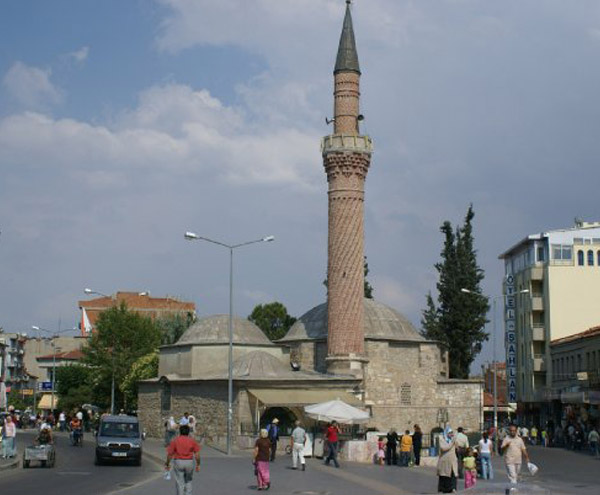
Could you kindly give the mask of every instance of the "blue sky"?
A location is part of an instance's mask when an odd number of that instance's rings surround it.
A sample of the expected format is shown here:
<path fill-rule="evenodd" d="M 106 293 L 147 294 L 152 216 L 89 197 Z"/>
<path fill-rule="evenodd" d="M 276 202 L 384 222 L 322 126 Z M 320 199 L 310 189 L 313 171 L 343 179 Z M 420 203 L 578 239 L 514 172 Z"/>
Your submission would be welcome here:
<path fill-rule="evenodd" d="M 281 300 L 296 317 L 324 300 L 327 218 L 326 181 L 319 152 L 319 139 L 330 132 L 323 119 L 332 115 L 332 70 L 345 6 L 342 0 L 231 0 L 41 1 L 2 1 L 0 16 L 0 258 L 4 283 L 0 284 L 0 325 L 10 331 L 25 331 L 33 324 L 52 329 L 74 325 L 84 286 L 108 293 L 118 290 L 150 290 L 153 295 L 174 295 L 195 301 L 201 315 L 227 312 L 227 255 L 213 246 L 184 243 L 183 232 L 190 230 L 231 243 L 273 234 L 277 242 L 245 248 L 236 258 L 236 312 L 245 317 L 257 303 Z M 475 231 L 481 264 L 486 272 L 485 293 L 499 294 L 503 268 L 496 255 L 527 234 L 571 225 L 574 217 L 600 220 L 597 198 L 600 102 L 597 95 L 600 79 L 600 5 L 594 1 L 368 0 L 355 0 L 353 11 L 362 75 L 363 130 L 373 137 L 376 149 L 366 186 L 366 249 L 376 298 L 397 308 L 418 324 L 426 293 L 436 285 L 434 268 L 442 243 L 438 228 L 444 220 L 460 223 L 471 201 L 476 210 Z M 488 345 L 482 358 L 492 355 Z"/>

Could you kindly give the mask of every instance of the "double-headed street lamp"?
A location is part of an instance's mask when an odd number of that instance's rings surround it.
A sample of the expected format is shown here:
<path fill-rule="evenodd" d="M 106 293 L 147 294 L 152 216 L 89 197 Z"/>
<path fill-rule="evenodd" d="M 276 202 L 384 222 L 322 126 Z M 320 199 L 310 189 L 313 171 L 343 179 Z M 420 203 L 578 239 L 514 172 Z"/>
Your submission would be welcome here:
<path fill-rule="evenodd" d="M 506 298 L 504 294 L 491 296 L 493 303 L 492 339 L 493 355 L 493 414 L 494 436 L 494 441 L 495 449 L 497 452 L 498 434 L 498 409 L 497 404 L 498 400 L 497 387 L 497 369 L 496 346 L 497 304 L 497 300 Z M 489 300 L 489 298 L 477 292 L 465 288 L 461 288 L 461 292 L 481 297 Z M 529 289 L 523 289 L 515 294 L 524 294 L 529 293 Z"/>
<path fill-rule="evenodd" d="M 229 245 L 225 243 L 208 238 L 200 236 L 192 232 L 186 232 L 184 236 L 186 240 L 201 240 L 221 246 L 228 249 L 230 253 L 229 288 L 229 310 L 228 343 L 229 347 L 228 354 L 228 398 L 227 421 L 227 455 L 231 455 L 233 403 L 233 258 L 234 250 L 241 247 L 256 243 L 265 242 L 270 242 L 274 240 L 274 236 L 269 236 L 233 245 Z"/>
<path fill-rule="evenodd" d="M 114 349 L 114 340 L 113 343 L 112 362 L 112 368 L 111 391 L 111 414 L 115 414 L 115 373 L 114 358 L 115 354 Z M 88 295 L 98 295 L 104 297 L 110 298 L 111 296 L 89 288 L 84 288 L 83 292 Z"/>

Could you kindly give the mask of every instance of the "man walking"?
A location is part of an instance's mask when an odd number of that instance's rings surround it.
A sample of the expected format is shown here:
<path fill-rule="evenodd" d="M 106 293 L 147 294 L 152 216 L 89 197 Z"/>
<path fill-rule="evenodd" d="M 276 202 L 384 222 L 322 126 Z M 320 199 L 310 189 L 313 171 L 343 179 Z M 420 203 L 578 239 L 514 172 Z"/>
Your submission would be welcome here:
<path fill-rule="evenodd" d="M 457 455 L 458 465 L 458 475 L 461 480 L 464 476 L 463 459 L 469 447 L 469 442 L 468 438 L 464 433 L 462 426 L 457 429 L 457 434 L 455 438 L 456 451 Z"/>
<path fill-rule="evenodd" d="M 510 424 L 508 436 L 503 440 L 501 448 L 504 455 L 505 462 L 508 475 L 511 485 L 515 485 L 517 484 L 522 462 L 523 456 L 528 464 L 529 460 L 529 456 L 523 439 L 517 435 L 517 426 L 513 424 Z"/>
<path fill-rule="evenodd" d="M 339 463 L 337 459 L 338 444 L 338 440 L 340 431 L 339 427 L 336 421 L 332 421 L 332 422 L 328 427 L 326 433 L 326 437 L 328 448 L 328 454 L 325 461 L 325 465 L 329 465 L 330 460 L 331 462 L 332 460 L 336 468 L 340 467 Z"/>
<path fill-rule="evenodd" d="M 397 456 L 397 447 L 399 439 L 398 435 L 395 429 L 393 427 L 387 434 L 386 453 L 386 457 L 387 465 L 396 465 L 398 461 Z"/>
<path fill-rule="evenodd" d="M 277 448 L 277 444 L 279 439 L 279 426 L 278 428 L 279 420 L 275 417 L 267 427 L 268 437 L 271 442 L 271 447 L 270 462 L 274 462 L 276 455 Z"/>
<path fill-rule="evenodd" d="M 304 450 L 306 442 L 307 437 L 306 432 L 301 426 L 300 421 L 296 421 L 294 430 L 292 432 L 290 440 L 291 441 L 292 453 L 293 469 L 296 470 L 297 468 L 298 461 L 299 459 L 303 471 L 305 471 L 306 467 L 304 455 Z"/>
<path fill-rule="evenodd" d="M 595 427 L 589 432 L 588 437 L 588 441 L 591 452 L 593 456 L 598 457 L 599 455 L 599 448 L 600 436 L 598 432 Z"/>

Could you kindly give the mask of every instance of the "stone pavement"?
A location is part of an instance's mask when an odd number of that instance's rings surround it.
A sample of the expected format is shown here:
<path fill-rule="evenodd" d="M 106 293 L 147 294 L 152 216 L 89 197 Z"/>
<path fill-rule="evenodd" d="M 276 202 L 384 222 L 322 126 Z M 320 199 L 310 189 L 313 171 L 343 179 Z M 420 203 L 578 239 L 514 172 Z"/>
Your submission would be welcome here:
<path fill-rule="evenodd" d="M 271 474 L 274 486 L 271 493 L 308 493 L 353 495 L 353 493 L 375 495 L 402 494 L 434 494 L 438 490 L 435 467 L 420 467 L 404 468 L 355 463 L 343 463 L 341 469 L 325 466 L 320 459 L 307 459 L 307 473 L 291 471 L 291 456 L 282 454 L 271 466 Z M 599 460 L 585 454 L 571 452 L 563 449 L 545 449 L 541 447 L 534 447 L 530 449 L 531 460 L 539 466 L 540 472 L 534 478 L 525 473 L 516 493 L 527 495 L 572 495 L 600 493 Z M 229 458 L 221 452 L 205 446 L 202 451 L 203 467 L 197 483 L 199 487 L 210 488 L 211 493 L 230 493 L 255 489 L 250 463 L 251 451 L 237 451 Z M 495 456 L 493 461 L 495 473 L 495 481 L 478 480 L 476 488 L 467 490 L 474 495 L 485 494 L 504 495 L 505 489 L 509 486 L 502 457 Z M 164 446 L 160 440 L 148 439 L 144 445 L 144 455 L 163 466 L 165 458 Z M 464 480 L 459 480 L 459 491 L 464 491 Z"/>

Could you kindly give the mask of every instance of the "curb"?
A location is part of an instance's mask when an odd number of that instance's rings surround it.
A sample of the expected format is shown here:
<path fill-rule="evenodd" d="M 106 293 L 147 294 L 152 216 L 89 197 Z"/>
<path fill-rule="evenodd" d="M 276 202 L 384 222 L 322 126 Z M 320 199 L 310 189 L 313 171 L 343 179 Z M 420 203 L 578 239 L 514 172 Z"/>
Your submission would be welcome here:
<path fill-rule="evenodd" d="M 15 459 L 9 463 L 4 464 L 0 464 L 0 472 L 8 470 L 17 468 L 19 464 L 19 459 L 17 458 Z"/>

